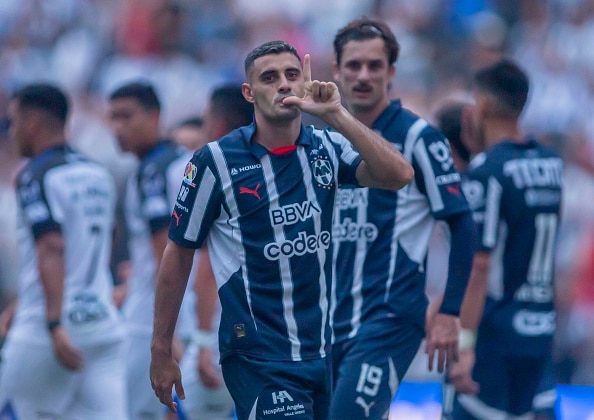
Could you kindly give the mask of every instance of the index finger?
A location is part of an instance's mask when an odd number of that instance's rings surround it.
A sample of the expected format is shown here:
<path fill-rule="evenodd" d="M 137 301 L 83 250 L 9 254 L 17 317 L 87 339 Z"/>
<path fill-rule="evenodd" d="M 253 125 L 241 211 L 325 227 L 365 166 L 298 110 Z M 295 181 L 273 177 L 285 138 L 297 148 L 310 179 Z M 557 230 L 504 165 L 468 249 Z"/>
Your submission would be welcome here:
<path fill-rule="evenodd" d="M 303 61 L 303 73 L 305 82 L 311 82 L 312 78 L 311 77 L 311 59 L 309 54 L 305 54 Z"/>

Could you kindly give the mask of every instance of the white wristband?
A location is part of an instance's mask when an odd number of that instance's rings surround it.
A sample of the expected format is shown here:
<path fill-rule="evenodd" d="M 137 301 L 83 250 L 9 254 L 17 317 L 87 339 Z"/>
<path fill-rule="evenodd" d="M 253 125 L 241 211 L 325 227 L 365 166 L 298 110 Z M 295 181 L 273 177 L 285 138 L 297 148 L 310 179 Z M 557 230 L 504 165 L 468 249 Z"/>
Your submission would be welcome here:
<path fill-rule="evenodd" d="M 195 330 L 192 334 L 192 341 L 200 347 L 210 347 L 214 346 L 217 342 L 217 335 L 215 332 L 207 330 Z"/>
<path fill-rule="evenodd" d="M 473 330 L 461 328 L 459 332 L 459 351 L 466 350 L 470 350 L 475 348 L 477 333 Z"/>

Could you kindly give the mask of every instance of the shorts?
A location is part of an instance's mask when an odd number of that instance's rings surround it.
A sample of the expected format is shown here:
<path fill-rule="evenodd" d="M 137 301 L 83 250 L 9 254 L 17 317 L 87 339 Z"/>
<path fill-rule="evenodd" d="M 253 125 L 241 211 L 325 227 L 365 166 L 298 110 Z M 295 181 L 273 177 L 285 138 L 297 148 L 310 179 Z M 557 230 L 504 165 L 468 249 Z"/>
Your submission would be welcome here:
<path fill-rule="evenodd" d="M 263 420 L 291 419 L 302 420 L 327 420 L 330 402 L 331 380 L 331 367 L 329 358 L 300 361 L 268 361 L 257 359 L 241 354 L 234 354 L 222 360 L 222 372 L 227 387 L 235 403 L 237 420 L 246 420 L 250 419 Z"/>
<path fill-rule="evenodd" d="M 199 349 L 198 344 L 191 342 L 187 347 L 180 363 L 180 367 L 182 375 L 182 381 L 185 393 L 185 399 L 180 402 L 180 408 L 187 420 L 198 420 L 205 419 L 212 420 L 233 419 L 233 400 L 229 392 L 224 384 L 218 388 L 209 388 L 203 385 L 200 379 L 197 364 Z M 217 363 L 216 367 L 220 372 L 220 367 Z"/>
<path fill-rule="evenodd" d="M 456 420 L 469 419 L 481 419 L 492 420 L 523 416 L 531 412 L 534 398 L 550 356 L 515 356 L 507 354 L 501 354 L 500 350 L 502 343 L 491 337 L 484 338 L 479 335 L 475 351 L 476 359 L 472 375 L 474 380 L 480 384 L 480 390 L 478 395 L 472 395 L 458 394 L 454 402 L 452 418 Z"/>
<path fill-rule="evenodd" d="M 330 414 L 330 419 L 341 420 L 350 418 L 365 419 L 380 419 L 385 418 L 398 387 L 417 352 L 425 332 L 417 326 L 412 324 L 399 322 L 391 317 L 380 321 L 364 323 L 354 338 L 333 345 L 332 353 L 334 384 Z"/>
<path fill-rule="evenodd" d="M 108 420 L 126 418 L 125 349 L 122 342 L 99 345 L 81 349 L 84 355 L 84 367 L 78 371 L 67 370 L 59 363 L 50 345 L 40 345 L 7 339 L 3 348 L 2 361 L 0 368 L 0 411 L 9 405 L 18 419 L 49 419 L 58 418 L 66 420 L 81 420 L 85 419 Z"/>

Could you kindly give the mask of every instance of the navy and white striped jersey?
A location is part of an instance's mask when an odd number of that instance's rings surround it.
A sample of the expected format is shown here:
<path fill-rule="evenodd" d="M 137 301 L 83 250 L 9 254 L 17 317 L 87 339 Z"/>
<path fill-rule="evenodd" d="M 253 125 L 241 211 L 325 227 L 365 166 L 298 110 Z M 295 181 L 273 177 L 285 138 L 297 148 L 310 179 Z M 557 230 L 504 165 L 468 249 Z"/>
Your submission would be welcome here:
<path fill-rule="evenodd" d="M 555 326 L 555 314 L 553 304 L 553 263 L 561 200 L 563 162 L 556 152 L 540 145 L 533 138 L 521 143 L 505 141 L 490 148 L 472 161 L 472 168 L 463 184 L 463 190 L 473 210 L 479 236 L 479 249 L 490 253 L 489 290 L 481 328 L 487 328 L 489 334 L 497 334 L 505 344 L 505 348 L 514 353 L 537 355 L 550 351 L 550 345 Z"/>
<path fill-rule="evenodd" d="M 132 265 L 132 269 L 128 284 L 128 292 L 122 308 L 128 330 L 133 333 L 151 334 L 153 326 L 153 313 L 156 270 L 157 263 L 155 260 L 152 241 L 152 234 L 168 227 L 172 208 L 176 198 L 178 181 L 190 156 L 185 150 L 171 141 L 166 140 L 159 143 L 142 158 L 137 169 L 128 180 L 124 205 L 126 223 L 129 235 L 128 242 Z"/>
<path fill-rule="evenodd" d="M 97 163 L 88 160 L 64 144 L 46 150 L 30 160 L 17 177 L 18 223 L 17 227 L 20 259 L 20 268 L 18 286 L 18 304 L 10 332 L 11 338 L 36 344 L 49 345 L 50 338 L 46 328 L 45 298 L 39 272 L 36 239 L 49 232 L 60 232 L 64 241 L 64 294 L 62 306 L 62 322 L 74 344 L 82 347 L 121 340 L 124 334 L 120 316 L 112 301 L 113 281 L 109 267 L 113 232 L 116 195 L 113 179 L 106 169 Z"/>
<path fill-rule="evenodd" d="M 331 237 L 334 200 L 338 182 L 356 184 L 355 172 L 361 159 L 341 134 L 303 126 L 294 151 L 276 155 L 251 139 L 256 129 L 253 124 L 233 131 L 223 138 L 200 149 L 188 164 L 171 221 L 169 237 L 183 247 L 198 248 L 207 240 L 212 266 L 217 282 L 222 309 L 219 337 L 221 357 L 237 352 L 268 360 L 295 361 L 325 357 L 330 343 L 330 332 L 328 316 L 330 286 L 332 274 Z"/>
<path fill-rule="evenodd" d="M 331 314 L 335 342 L 339 342 L 355 336 L 362 322 L 389 317 L 393 317 L 411 322 L 424 329 L 425 312 L 427 305 L 427 298 L 425 294 L 425 263 L 430 239 L 436 220 L 470 210 L 460 188 L 460 176 L 454 169 L 448 143 L 442 134 L 422 119 L 402 107 L 400 101 L 393 101 L 374 123 L 373 128 L 400 150 L 415 169 L 415 176 L 412 182 L 397 192 L 383 190 L 342 186 L 337 194 L 335 222 L 333 230 L 336 277 Z"/>

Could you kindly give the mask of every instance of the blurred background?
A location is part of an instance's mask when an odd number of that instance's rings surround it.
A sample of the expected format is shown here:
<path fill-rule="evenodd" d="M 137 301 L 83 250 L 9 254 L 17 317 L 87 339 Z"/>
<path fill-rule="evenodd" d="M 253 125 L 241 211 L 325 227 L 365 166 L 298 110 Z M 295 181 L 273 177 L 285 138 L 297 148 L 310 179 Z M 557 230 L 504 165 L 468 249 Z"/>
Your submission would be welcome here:
<path fill-rule="evenodd" d="M 557 381 L 594 385 L 594 0 L 171 0 L 0 0 L 0 310 L 14 294 L 17 275 L 16 235 L 15 231 L 16 205 L 11 184 L 21 163 L 7 137 L 6 102 L 11 93 L 24 84 L 39 80 L 55 82 L 68 92 L 74 105 L 68 134 L 72 145 L 110 168 L 120 186 L 134 159 L 119 152 L 105 119 L 106 96 L 122 83 L 141 77 L 154 83 L 163 103 L 163 135 L 187 117 L 201 116 L 212 87 L 223 82 L 243 82 L 243 61 L 248 51 L 267 40 L 280 39 L 293 43 L 301 54 L 311 53 L 314 79 L 331 80 L 332 43 L 335 32 L 353 18 L 363 15 L 383 18 L 390 24 L 402 47 L 392 94 L 403 99 L 404 105 L 429 120 L 447 98 L 468 96 L 471 72 L 503 56 L 513 57 L 529 74 L 531 81 L 530 101 L 521 121 L 526 132 L 535 134 L 561 152 L 567 164 L 562 228 L 557 257 L 558 330 L 555 356 Z"/>

